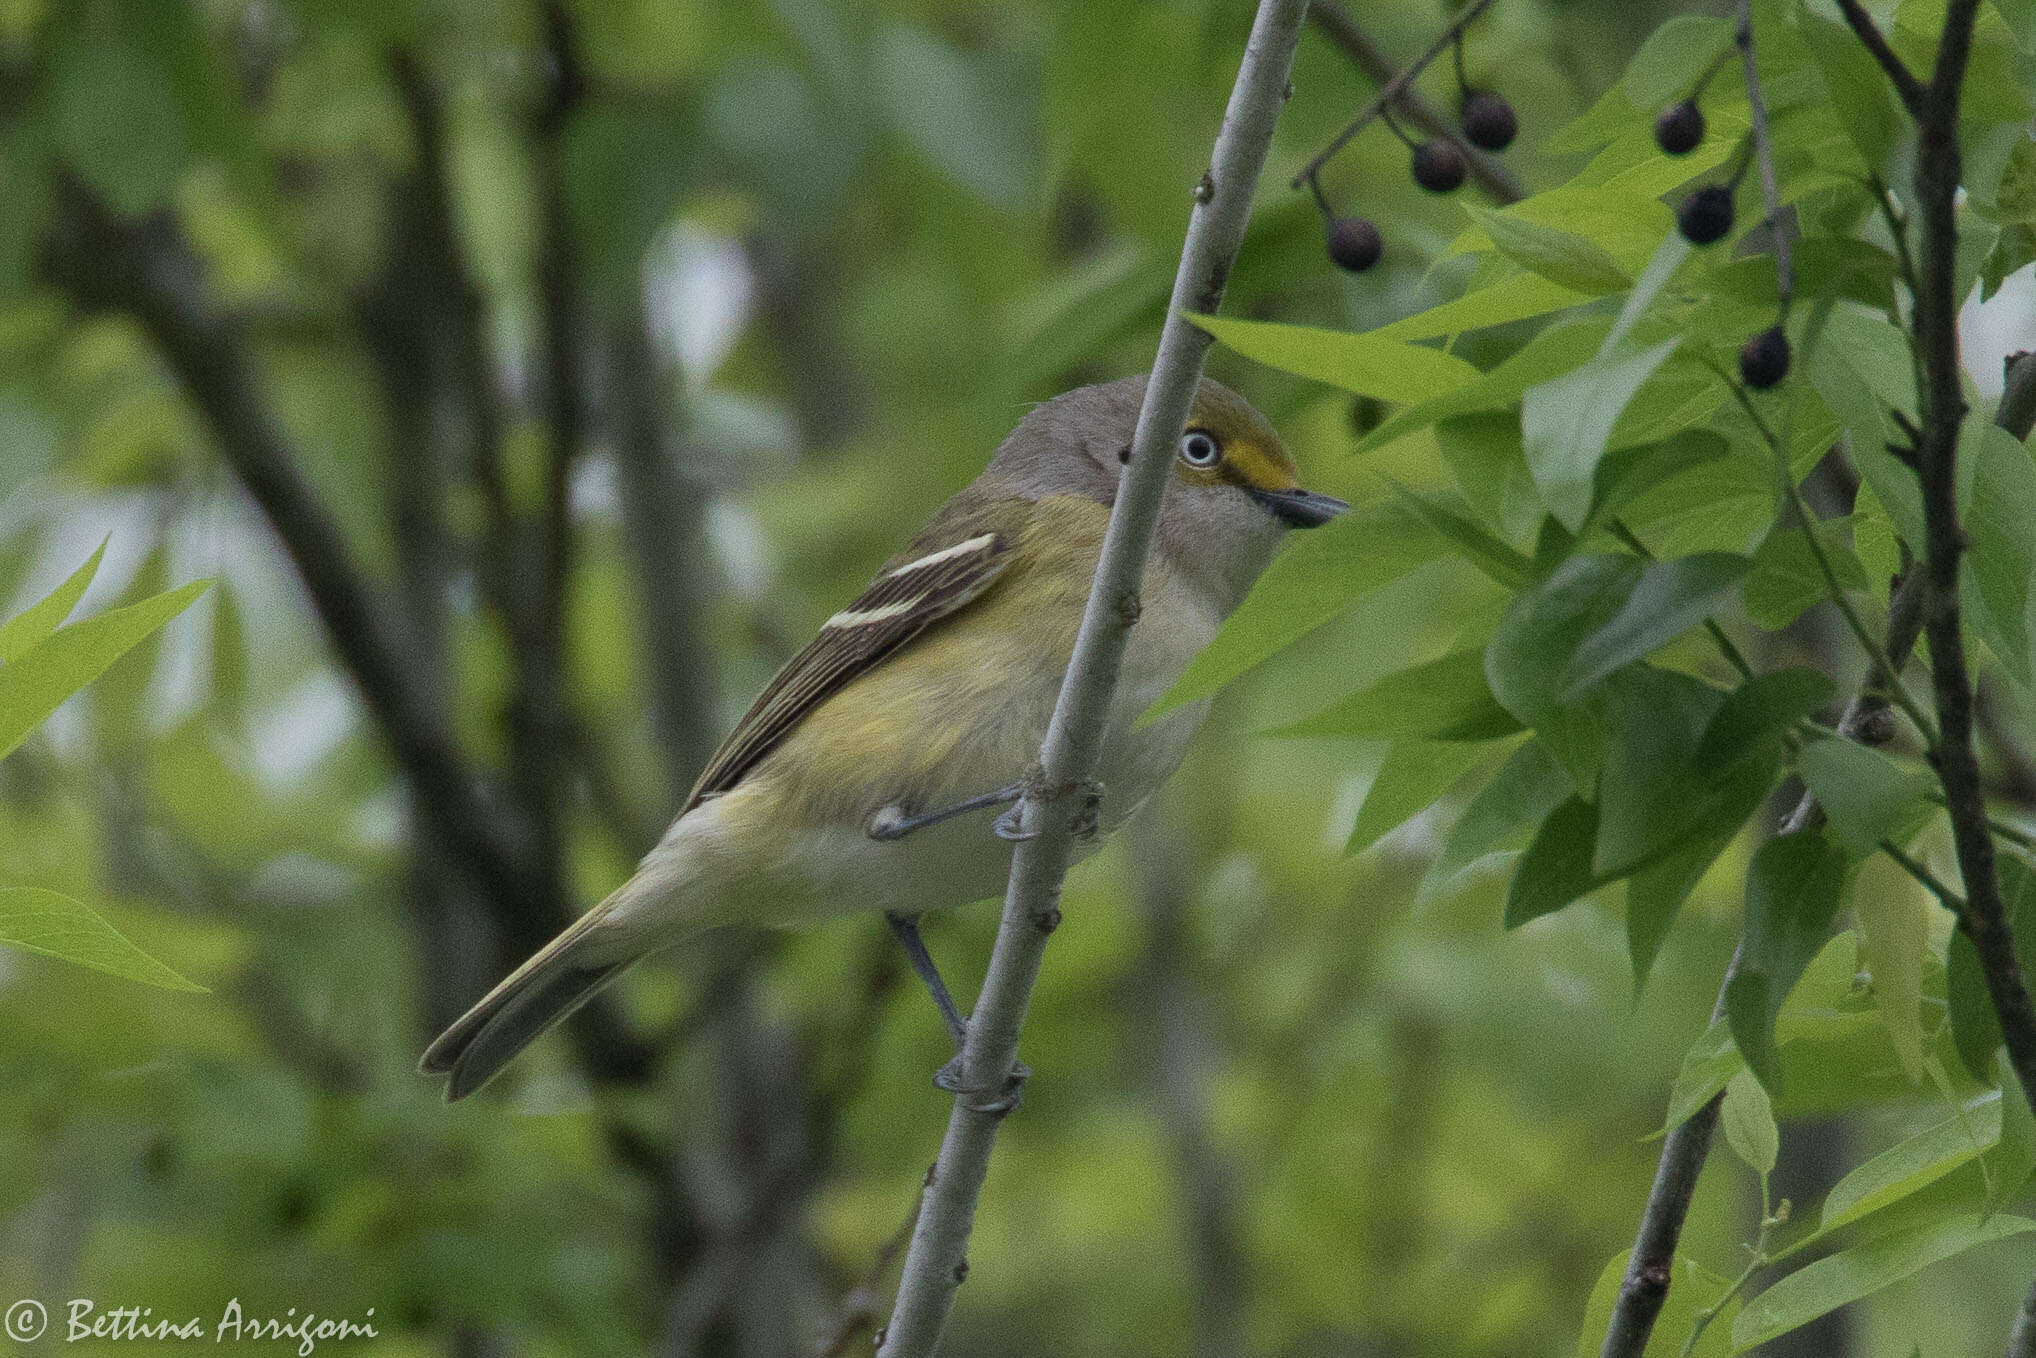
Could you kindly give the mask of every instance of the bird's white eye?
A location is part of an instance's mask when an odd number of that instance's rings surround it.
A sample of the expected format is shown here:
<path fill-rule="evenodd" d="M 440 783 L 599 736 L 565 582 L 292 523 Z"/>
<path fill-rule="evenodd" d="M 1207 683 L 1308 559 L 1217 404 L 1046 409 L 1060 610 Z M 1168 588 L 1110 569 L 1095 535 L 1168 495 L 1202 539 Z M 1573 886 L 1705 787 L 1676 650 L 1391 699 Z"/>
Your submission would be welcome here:
<path fill-rule="evenodd" d="M 1205 468 L 1213 466 L 1219 461 L 1221 454 L 1220 446 L 1215 438 L 1205 431 L 1197 429 L 1185 432 L 1180 445 L 1179 454 L 1183 462 L 1192 467 Z"/>

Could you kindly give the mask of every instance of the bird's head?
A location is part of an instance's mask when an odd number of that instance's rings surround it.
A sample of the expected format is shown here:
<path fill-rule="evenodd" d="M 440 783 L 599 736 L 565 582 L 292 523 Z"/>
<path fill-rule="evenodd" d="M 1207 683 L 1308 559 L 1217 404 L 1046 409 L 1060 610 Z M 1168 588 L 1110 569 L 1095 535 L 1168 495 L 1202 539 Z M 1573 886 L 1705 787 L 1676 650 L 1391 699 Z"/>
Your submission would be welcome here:
<path fill-rule="evenodd" d="M 1167 565 L 1203 581 L 1226 613 L 1237 604 L 1269 561 L 1285 529 L 1316 527 L 1348 509 L 1346 502 L 1302 488 L 1293 461 L 1269 421 L 1235 391 L 1204 378 L 1174 454 L 1157 530 L 1156 548 Z M 1113 505 L 1119 477 L 1130 455 L 1147 378 L 1140 376 L 1070 391 L 1032 410 L 1000 448 L 987 476 L 1033 499 L 1048 494 L 1079 494 Z"/>

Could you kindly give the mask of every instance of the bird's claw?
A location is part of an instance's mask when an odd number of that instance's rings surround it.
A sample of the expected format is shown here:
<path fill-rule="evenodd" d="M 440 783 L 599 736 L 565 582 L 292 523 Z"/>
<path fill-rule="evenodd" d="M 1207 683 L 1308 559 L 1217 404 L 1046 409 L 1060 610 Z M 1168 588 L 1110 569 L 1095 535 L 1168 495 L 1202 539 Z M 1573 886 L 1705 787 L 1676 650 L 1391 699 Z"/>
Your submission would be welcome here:
<path fill-rule="evenodd" d="M 1025 829 L 1022 824 L 1021 813 L 1024 803 L 1021 801 L 996 817 L 992 824 L 992 833 L 997 837 L 1008 842 L 1017 843 L 1037 838 L 1038 832 Z"/>
<path fill-rule="evenodd" d="M 1032 1072 L 1023 1062 L 1016 1063 L 995 1091 L 968 1085 L 962 1075 L 962 1056 L 960 1052 L 936 1073 L 933 1080 L 937 1087 L 966 1100 L 964 1106 L 975 1112 L 992 1114 L 1000 1117 L 1014 1111 L 1022 1102 L 1022 1086 Z"/>

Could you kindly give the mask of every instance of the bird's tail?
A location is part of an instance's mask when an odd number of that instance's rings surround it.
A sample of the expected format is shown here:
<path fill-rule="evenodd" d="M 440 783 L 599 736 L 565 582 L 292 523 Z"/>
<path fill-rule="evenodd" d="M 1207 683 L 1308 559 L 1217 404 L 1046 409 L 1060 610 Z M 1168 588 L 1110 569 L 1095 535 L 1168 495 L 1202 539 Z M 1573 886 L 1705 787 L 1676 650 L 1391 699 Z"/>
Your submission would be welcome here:
<path fill-rule="evenodd" d="M 449 1074 L 447 1101 L 457 1101 L 478 1090 L 529 1044 L 571 1015 L 647 950 L 620 941 L 612 927 L 604 929 L 617 894 L 587 913 L 505 979 L 444 1032 L 425 1050 L 419 1066 L 427 1074 Z"/>

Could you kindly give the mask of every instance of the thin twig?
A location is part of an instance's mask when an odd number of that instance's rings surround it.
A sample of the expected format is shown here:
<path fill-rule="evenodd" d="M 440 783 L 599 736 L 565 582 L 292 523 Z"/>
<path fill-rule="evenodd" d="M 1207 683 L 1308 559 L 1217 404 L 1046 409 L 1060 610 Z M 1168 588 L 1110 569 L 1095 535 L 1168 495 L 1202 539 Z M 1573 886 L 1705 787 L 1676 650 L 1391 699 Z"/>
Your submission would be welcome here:
<path fill-rule="evenodd" d="M 1963 898 L 1916 860 L 1890 840 L 1882 840 L 1878 846 L 1893 861 L 1956 916 L 1962 916 L 1966 905 Z"/>
<path fill-rule="evenodd" d="M 1506 206 L 1519 201 L 1527 194 L 1519 180 L 1498 159 L 1467 141 L 1455 125 L 1422 94 L 1410 85 L 1404 87 L 1399 103 L 1407 120 L 1431 136 L 1452 142 L 1463 156 L 1470 175 L 1493 199 Z M 1312 0 L 1307 17 L 1314 28 L 1372 79 L 1388 86 L 1400 77 L 1400 71 L 1381 47 L 1338 0 Z M 1311 174 L 1308 184 L 1320 191 Z"/>
<path fill-rule="evenodd" d="M 1494 0 L 1476 0 L 1453 20 L 1422 55 L 1389 80 L 1365 108 L 1292 178 L 1290 188 L 1304 188 L 1337 152 L 1407 91 L 1422 72 L 1450 46 L 1461 32 L 1489 8 Z"/>
<path fill-rule="evenodd" d="M 1706 615 L 1703 625 L 1726 661 L 1738 672 L 1742 679 L 1754 678 L 1754 671 L 1742 652 L 1712 616 Z M 1654 562 L 1657 557 L 1620 517 L 1614 516 L 1608 521 L 1608 527 L 1617 538 L 1643 560 Z"/>
<path fill-rule="evenodd" d="M 1013 1106 L 1018 1035 L 1048 939 L 1060 918 L 1058 902 L 1138 605 L 1141 582 L 1172 456 L 1197 392 L 1211 338 L 1188 321 L 1187 314 L 1216 312 L 1248 223 L 1252 199 L 1283 102 L 1307 0 L 1261 0 L 1207 174 L 1198 189 L 1159 346 L 1071 660 L 1042 749 L 1038 774 L 1016 809 L 1024 839 L 1015 847 L 1006 900 L 990 964 L 959 1060 L 960 1088 L 903 1270 L 898 1297 L 880 1354 L 887 1358 L 925 1358 L 936 1350 L 956 1289 L 966 1273 L 966 1251 L 974 1211 L 1002 1116 Z"/>
<path fill-rule="evenodd" d="M 815 1358 L 844 1358 L 857 1338 L 872 1328 L 880 1315 L 881 1298 L 879 1292 L 885 1274 L 910 1241 L 920 1215 L 922 1198 L 917 1196 L 901 1224 L 879 1248 L 868 1268 L 853 1288 L 842 1297 L 827 1328 L 828 1338 L 816 1352 Z"/>
<path fill-rule="evenodd" d="M 1786 316 L 1794 291 L 1794 275 L 1791 244 L 1781 221 L 1779 195 L 1769 128 L 1767 107 L 1758 73 L 1752 21 L 1752 0 L 1737 0 L 1737 20 L 1735 39 L 1741 58 L 1750 112 L 1752 137 L 1762 190 L 1765 221 L 1776 254 L 1778 291 L 1782 313 Z"/>
<path fill-rule="evenodd" d="M 1912 116 L 1920 118 L 1925 91 L 1921 83 L 1907 65 L 1890 47 L 1873 19 L 1857 0 L 1837 0 L 1840 10 L 1862 44 L 1886 72 L 1899 97 Z"/>
<path fill-rule="evenodd" d="M 1743 387 L 1707 357 L 1706 361 L 1734 395 L 1771 450 L 1777 465 L 1777 483 L 1800 522 L 1830 599 L 1884 679 L 1887 695 L 1910 719 L 1927 743 L 1935 741 L 1935 726 L 1900 678 L 1899 666 L 1867 628 L 1837 574 L 1815 530 L 1816 521 L 1789 471 L 1786 447 L 1761 415 Z"/>

